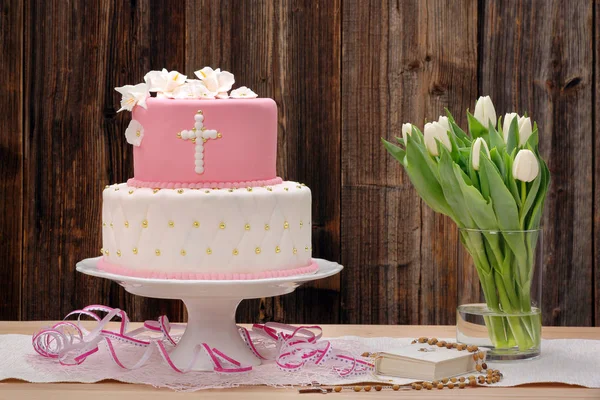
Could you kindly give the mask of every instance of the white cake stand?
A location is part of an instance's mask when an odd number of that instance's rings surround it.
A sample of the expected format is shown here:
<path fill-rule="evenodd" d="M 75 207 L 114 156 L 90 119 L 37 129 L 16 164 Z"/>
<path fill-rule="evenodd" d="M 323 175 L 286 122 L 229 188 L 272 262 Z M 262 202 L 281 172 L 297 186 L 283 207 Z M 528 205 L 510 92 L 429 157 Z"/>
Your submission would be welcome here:
<path fill-rule="evenodd" d="M 235 312 L 241 300 L 276 296 L 291 293 L 302 283 L 328 277 L 338 273 L 344 268 L 339 264 L 321 259 L 314 259 L 318 266 L 318 271 L 312 274 L 275 278 L 236 281 L 230 280 L 181 280 L 138 278 L 108 273 L 97 268 L 97 262 L 101 257 L 84 259 L 75 265 L 78 272 L 93 276 L 113 280 L 133 294 L 146 297 L 183 300 L 188 312 L 188 320 L 187 327 L 177 346 L 170 355 L 173 362 L 178 368 L 186 368 L 191 362 L 195 346 L 204 342 L 246 365 L 260 365 L 260 361 L 250 350 L 241 337 L 235 322 Z M 213 364 L 202 352 L 192 369 L 196 371 L 213 371 Z"/>

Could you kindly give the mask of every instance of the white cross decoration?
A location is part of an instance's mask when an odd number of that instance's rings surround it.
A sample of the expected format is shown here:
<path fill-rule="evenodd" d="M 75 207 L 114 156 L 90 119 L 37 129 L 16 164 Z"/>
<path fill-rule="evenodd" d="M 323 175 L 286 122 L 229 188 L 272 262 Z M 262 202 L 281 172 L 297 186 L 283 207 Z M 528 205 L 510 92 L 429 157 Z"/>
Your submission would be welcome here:
<path fill-rule="evenodd" d="M 201 175 L 204 171 L 204 143 L 206 143 L 208 139 L 218 139 L 222 137 L 220 132 L 216 130 L 209 130 L 203 125 L 204 118 L 202 110 L 198 110 L 194 117 L 195 121 L 194 128 L 191 130 L 183 130 L 177 133 L 177 137 L 183 140 L 191 140 L 195 145 L 195 172 Z M 203 140 L 196 140 L 201 139 Z"/>

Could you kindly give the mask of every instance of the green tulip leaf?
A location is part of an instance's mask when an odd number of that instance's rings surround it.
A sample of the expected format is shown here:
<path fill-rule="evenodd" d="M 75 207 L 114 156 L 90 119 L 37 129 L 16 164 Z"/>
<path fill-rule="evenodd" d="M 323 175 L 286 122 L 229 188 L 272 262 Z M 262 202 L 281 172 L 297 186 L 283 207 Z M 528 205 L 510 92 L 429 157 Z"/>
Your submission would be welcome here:
<path fill-rule="evenodd" d="M 505 146 L 504 140 L 502 136 L 502 133 L 495 130 L 491 122 L 490 121 L 488 130 L 489 132 L 489 147 L 490 149 L 494 148 L 503 149 Z"/>
<path fill-rule="evenodd" d="M 520 208 L 521 206 L 521 199 L 518 187 L 516 182 L 512 174 L 512 170 L 513 158 L 508 154 L 504 152 L 504 163 L 506 168 L 505 175 L 505 183 L 512 195 L 515 201 Z"/>
<path fill-rule="evenodd" d="M 465 200 L 460 189 L 459 179 L 458 180 L 454 173 L 454 165 L 450 153 L 443 147 L 439 163 L 440 181 L 444 195 L 455 216 L 455 221 L 459 227 L 470 227 L 474 225 L 466 208 Z M 464 182 L 462 178 L 460 180 Z"/>
<path fill-rule="evenodd" d="M 517 148 L 519 143 L 518 122 L 517 117 L 514 117 L 511 122 L 508 134 L 506 146 L 506 150 L 508 154 L 511 154 L 515 148 Z"/>
<path fill-rule="evenodd" d="M 398 146 L 394 145 L 395 144 L 388 142 L 385 138 L 381 138 L 383 144 L 387 151 L 404 166 L 405 166 L 406 159 L 405 161 L 406 151 Z"/>
<path fill-rule="evenodd" d="M 488 131 L 471 113 L 467 111 L 467 115 L 469 131 L 473 140 L 479 137 L 484 137 L 485 140 L 488 135 Z"/>

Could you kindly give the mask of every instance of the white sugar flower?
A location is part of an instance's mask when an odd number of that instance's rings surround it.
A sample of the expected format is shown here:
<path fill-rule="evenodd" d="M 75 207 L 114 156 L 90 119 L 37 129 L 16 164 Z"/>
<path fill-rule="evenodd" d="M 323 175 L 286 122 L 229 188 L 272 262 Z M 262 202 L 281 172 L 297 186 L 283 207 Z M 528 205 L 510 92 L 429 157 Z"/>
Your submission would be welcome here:
<path fill-rule="evenodd" d="M 122 94 L 122 98 L 120 103 L 121 107 L 118 112 L 125 110 L 131 111 L 136 105 L 138 105 L 146 109 L 147 109 L 146 100 L 149 96 L 149 92 L 148 87 L 145 83 L 141 83 L 137 85 L 127 85 L 120 87 L 115 88 L 116 91 Z"/>
<path fill-rule="evenodd" d="M 210 67 L 205 67 L 200 70 L 195 71 L 195 75 L 204 83 L 210 92 L 217 93 L 217 97 L 222 98 L 228 98 L 227 92 L 231 89 L 234 82 L 235 82 L 234 75 L 226 71 L 221 71 L 218 67 L 215 71 Z"/>
<path fill-rule="evenodd" d="M 173 98 L 180 99 L 214 99 L 216 94 L 208 90 L 202 81 L 198 80 L 187 80 L 185 84 L 180 86 L 175 89 L 172 93 Z"/>
<path fill-rule="evenodd" d="M 231 98 L 239 99 L 248 98 L 254 98 L 258 97 L 258 95 L 250 89 L 244 86 L 241 87 L 234 90 L 230 93 Z"/>
<path fill-rule="evenodd" d="M 149 71 L 144 77 L 145 82 L 149 85 L 149 91 L 162 93 L 166 97 L 173 97 L 172 92 L 178 87 L 185 83 L 187 76 L 184 75 L 176 71 L 170 71 L 170 72 L 163 68 L 161 71 Z"/>
<path fill-rule="evenodd" d="M 144 129 L 142 125 L 139 121 L 132 119 L 129 124 L 125 132 L 126 139 L 128 143 L 134 146 L 140 146 L 144 135 Z"/>

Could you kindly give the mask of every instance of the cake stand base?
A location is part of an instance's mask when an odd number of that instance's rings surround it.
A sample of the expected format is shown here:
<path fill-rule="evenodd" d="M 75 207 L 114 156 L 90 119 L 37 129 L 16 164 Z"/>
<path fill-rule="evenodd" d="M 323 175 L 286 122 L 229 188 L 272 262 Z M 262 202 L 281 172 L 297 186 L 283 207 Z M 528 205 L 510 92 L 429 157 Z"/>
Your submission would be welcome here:
<path fill-rule="evenodd" d="M 319 268 L 316 273 L 296 276 L 250 280 L 179 280 L 140 278 L 108 273 L 97 268 L 98 257 L 80 261 L 76 267 L 77 271 L 89 275 L 112 280 L 124 287 L 130 293 L 146 297 L 183 300 L 188 312 L 188 321 L 186 329 L 174 350 L 170 354 L 171 359 L 177 368 L 182 369 L 189 367 L 194 355 L 194 348 L 204 342 L 243 364 L 255 366 L 260 365 L 260 361 L 251 351 L 242 338 L 235 322 L 235 312 L 240 302 L 244 299 L 269 297 L 291 293 L 302 283 L 327 277 L 339 273 L 343 267 L 337 263 L 319 259 L 314 259 Z M 197 371 L 213 371 L 213 364 L 202 351 L 191 369 Z"/>

